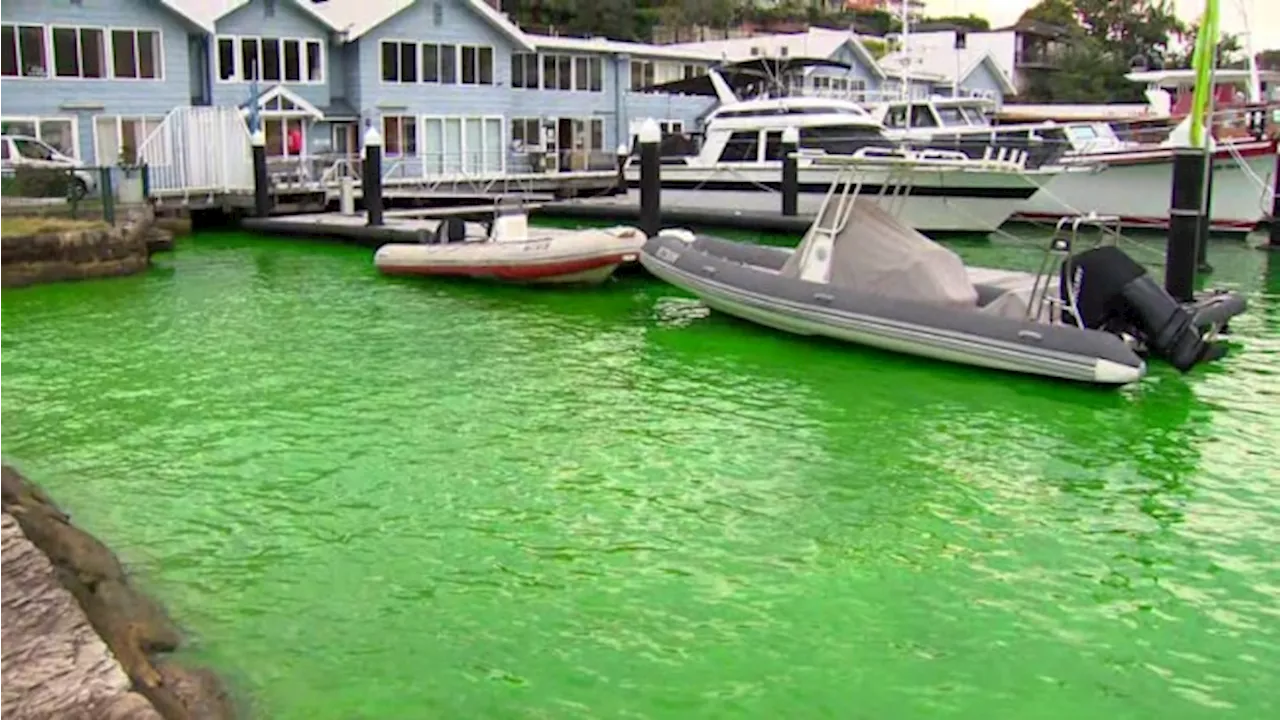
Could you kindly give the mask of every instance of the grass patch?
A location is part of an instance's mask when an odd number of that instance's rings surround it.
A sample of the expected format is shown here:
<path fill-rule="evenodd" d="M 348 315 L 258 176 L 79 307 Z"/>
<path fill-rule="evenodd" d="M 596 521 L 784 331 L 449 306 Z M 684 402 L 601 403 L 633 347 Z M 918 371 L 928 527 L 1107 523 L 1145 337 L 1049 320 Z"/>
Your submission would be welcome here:
<path fill-rule="evenodd" d="M 34 216 L 9 215 L 0 218 L 0 236 L 4 237 L 33 235 L 38 234 L 77 230 L 106 229 L 107 224 L 99 220 L 82 220 L 65 218 Z"/>

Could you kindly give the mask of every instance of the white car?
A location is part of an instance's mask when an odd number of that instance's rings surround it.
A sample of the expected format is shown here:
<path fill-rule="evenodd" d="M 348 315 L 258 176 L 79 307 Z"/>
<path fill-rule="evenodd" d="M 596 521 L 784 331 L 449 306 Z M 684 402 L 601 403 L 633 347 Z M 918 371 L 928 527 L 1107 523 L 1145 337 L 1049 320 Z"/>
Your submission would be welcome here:
<path fill-rule="evenodd" d="M 19 135 L 2 135 L 0 139 L 0 168 L 5 176 L 12 175 L 16 167 L 32 167 L 65 168 L 73 170 L 73 184 L 72 191 L 76 197 L 82 198 L 94 192 L 97 186 L 97 177 L 96 173 L 83 169 L 75 159 L 65 155 L 46 143 L 34 137 Z"/>

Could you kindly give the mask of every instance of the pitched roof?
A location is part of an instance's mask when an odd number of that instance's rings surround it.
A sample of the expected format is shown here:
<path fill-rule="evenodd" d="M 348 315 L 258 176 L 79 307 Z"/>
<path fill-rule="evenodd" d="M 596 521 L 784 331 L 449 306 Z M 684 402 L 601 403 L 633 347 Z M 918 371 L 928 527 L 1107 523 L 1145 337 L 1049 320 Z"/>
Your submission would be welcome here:
<path fill-rule="evenodd" d="M 653 45 L 633 42 L 619 41 L 599 37 L 587 38 L 525 34 L 529 41 L 538 49 L 606 53 L 627 54 L 655 58 L 709 62 L 718 62 L 722 58 L 717 54 L 702 50 L 671 45 Z"/>
<path fill-rule="evenodd" d="M 326 18 L 336 29 L 345 32 L 347 41 L 355 40 L 415 4 L 418 0 L 330 0 L 322 4 L 314 6 L 315 10 Z M 468 7 L 523 49 L 530 50 L 534 49 L 527 36 L 503 13 L 495 9 L 485 0 L 458 0 L 458 4 Z"/>
<path fill-rule="evenodd" d="M 214 32 L 216 21 L 249 4 L 253 0 L 162 0 L 163 4 L 171 8 L 208 32 Z M 301 10 L 331 30 L 338 30 L 319 10 L 319 6 L 308 0 L 285 0 L 293 3 Z"/>
<path fill-rule="evenodd" d="M 799 33 L 782 33 L 762 34 L 749 37 L 675 44 L 666 47 L 709 53 L 719 59 L 731 62 L 748 60 L 754 57 L 797 57 L 830 58 L 846 43 L 870 70 L 883 77 L 884 72 L 856 34 L 850 31 L 811 27 L 807 31 Z"/>
<path fill-rule="evenodd" d="M 951 81 L 962 84 L 980 65 L 986 64 L 992 75 L 996 78 L 1004 92 L 1011 94 L 1017 91 L 1010 79 L 1001 69 L 990 50 L 983 48 L 972 48 L 949 50 L 942 50 L 935 48 L 920 48 L 909 53 L 897 51 L 882 57 L 880 63 L 888 74 L 901 78 L 906 69 L 912 78 Z"/>

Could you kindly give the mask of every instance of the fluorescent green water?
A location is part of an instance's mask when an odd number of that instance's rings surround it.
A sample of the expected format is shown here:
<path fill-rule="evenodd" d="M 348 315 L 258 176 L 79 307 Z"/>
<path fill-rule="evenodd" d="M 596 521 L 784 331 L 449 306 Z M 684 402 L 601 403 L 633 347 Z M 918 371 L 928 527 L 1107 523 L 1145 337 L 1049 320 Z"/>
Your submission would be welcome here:
<path fill-rule="evenodd" d="M 4 292 L 3 452 L 127 558 L 196 638 L 195 655 L 225 671 L 258 716 L 274 718 L 1109 718 L 1260 718 L 1280 716 L 1280 404 L 1280 257 L 1219 243 L 1216 281 L 1252 295 L 1228 360 L 1184 377 L 1163 366 L 1137 388 L 1104 392 L 796 339 L 711 314 L 662 284 L 634 275 L 597 290 L 538 290 L 378 278 L 367 250 L 229 235 L 186 240 L 146 276 Z M 1025 267 L 1039 256 L 1008 244 L 959 246 L 971 261 Z"/>

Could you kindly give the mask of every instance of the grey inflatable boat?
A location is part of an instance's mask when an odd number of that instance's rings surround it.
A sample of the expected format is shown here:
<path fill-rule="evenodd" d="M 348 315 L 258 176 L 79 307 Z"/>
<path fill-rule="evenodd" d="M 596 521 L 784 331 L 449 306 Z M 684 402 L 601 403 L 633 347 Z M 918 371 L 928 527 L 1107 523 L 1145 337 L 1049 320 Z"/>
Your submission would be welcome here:
<path fill-rule="evenodd" d="M 654 275 L 699 297 L 710 308 L 782 330 L 803 335 L 819 335 L 889 350 L 982 367 L 1112 386 L 1134 383 L 1145 375 L 1145 353 L 1163 355 L 1183 371 L 1224 352 L 1210 336 L 1246 307 L 1242 297 L 1216 294 L 1189 308 L 1179 304 L 1117 247 L 1104 244 L 1074 256 L 1068 242 L 1056 236 L 1039 273 L 967 268 L 956 254 L 899 222 L 871 200 L 829 196 L 817 219 L 796 250 L 739 243 L 680 231 L 665 231 L 650 239 L 639 254 L 642 264 Z"/>

